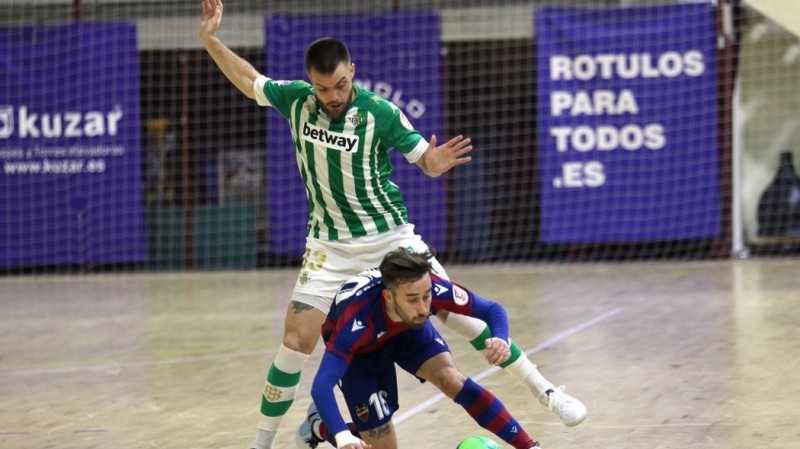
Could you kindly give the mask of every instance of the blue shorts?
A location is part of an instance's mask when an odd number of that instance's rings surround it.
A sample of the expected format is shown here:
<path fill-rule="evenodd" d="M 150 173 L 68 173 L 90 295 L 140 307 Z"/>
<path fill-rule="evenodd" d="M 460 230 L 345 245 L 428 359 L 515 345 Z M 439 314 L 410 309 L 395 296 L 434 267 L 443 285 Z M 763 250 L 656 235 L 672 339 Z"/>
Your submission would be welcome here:
<path fill-rule="evenodd" d="M 450 351 L 448 345 L 428 319 L 422 329 L 411 329 L 392 338 L 381 349 L 371 353 L 356 355 L 341 380 L 339 386 L 343 394 L 355 427 L 360 431 L 373 429 L 389 422 L 394 412 L 398 410 L 398 396 L 395 363 L 413 376 L 423 363 L 441 353 Z"/>

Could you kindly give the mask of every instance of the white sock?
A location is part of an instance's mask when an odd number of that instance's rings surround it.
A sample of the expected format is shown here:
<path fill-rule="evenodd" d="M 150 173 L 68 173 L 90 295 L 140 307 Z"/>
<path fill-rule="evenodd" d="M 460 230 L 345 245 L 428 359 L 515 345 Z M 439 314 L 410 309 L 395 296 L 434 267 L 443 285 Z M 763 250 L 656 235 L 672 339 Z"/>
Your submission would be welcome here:
<path fill-rule="evenodd" d="M 446 320 L 444 322 L 445 326 L 467 340 L 471 341 L 479 336 L 487 326 L 485 322 L 476 318 L 464 315 L 452 313 L 449 313 Z"/>
<path fill-rule="evenodd" d="M 284 402 L 289 401 L 293 402 L 297 388 L 297 384 L 290 386 L 276 387 L 271 384 L 269 379 L 274 372 L 284 376 L 287 374 L 295 374 L 300 372 L 309 358 L 309 355 L 288 348 L 281 344 L 271 367 L 265 387 L 265 392 L 268 388 L 272 391 L 280 390 L 280 399 Z M 274 416 L 268 416 L 262 413 L 258 426 L 258 432 L 256 438 L 252 445 L 256 449 L 271 449 L 281 422 L 284 415 Z M 262 397 L 262 407 L 270 407 L 271 403 L 264 397 Z"/>
<path fill-rule="evenodd" d="M 505 368 L 506 371 L 512 374 L 527 386 L 536 396 L 542 402 L 546 397 L 546 391 L 554 388 L 553 384 L 546 379 L 538 370 L 535 364 L 530 361 L 525 354 L 522 354 L 518 360 Z"/>
<path fill-rule="evenodd" d="M 541 375 L 536 366 L 528 358 L 524 351 L 515 362 L 505 367 L 504 370 L 510 373 L 527 386 L 541 402 L 546 398 L 545 391 L 554 388 L 553 384 Z M 487 326 L 483 321 L 472 317 L 458 314 L 450 313 L 445 322 L 445 326 L 464 338 L 471 341 L 479 336 Z"/>
<path fill-rule="evenodd" d="M 256 438 L 252 445 L 252 449 L 266 449 L 271 448 L 275 439 L 278 430 L 269 430 L 263 429 L 259 427 L 257 433 Z M 259 426 L 262 424 L 259 422 Z"/>

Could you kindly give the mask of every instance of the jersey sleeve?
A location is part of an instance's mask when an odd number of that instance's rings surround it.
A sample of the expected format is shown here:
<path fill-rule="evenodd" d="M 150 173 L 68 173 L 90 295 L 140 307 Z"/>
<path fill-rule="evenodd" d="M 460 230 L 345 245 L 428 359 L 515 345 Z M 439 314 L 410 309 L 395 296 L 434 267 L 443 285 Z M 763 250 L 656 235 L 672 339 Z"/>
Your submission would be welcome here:
<path fill-rule="evenodd" d="M 499 338 L 507 342 L 509 341 L 509 326 L 507 313 L 504 307 L 498 303 L 482 297 L 448 280 L 437 277 L 433 281 L 433 295 L 431 308 L 435 312 L 445 310 L 455 313 L 474 317 L 486 322 L 490 329 L 493 337 Z"/>
<path fill-rule="evenodd" d="M 381 137 L 384 144 L 388 147 L 398 149 L 410 163 L 415 163 L 427 149 L 428 143 L 414 127 L 402 111 L 397 106 L 385 99 L 381 99 L 379 111 L 381 115 L 379 121 L 384 127 Z"/>
<path fill-rule="evenodd" d="M 348 363 L 336 355 L 328 352 L 326 352 L 323 357 L 319 368 L 312 384 L 311 393 L 312 397 L 323 420 L 328 426 L 333 435 L 348 429 L 338 407 L 334 392 L 335 387 L 346 371 L 348 367 Z"/>
<path fill-rule="evenodd" d="M 329 318 L 323 326 L 322 330 L 326 344 L 326 353 L 332 353 L 342 359 L 347 363 L 351 362 L 354 356 L 371 338 L 374 331 L 373 325 L 368 318 L 364 317 L 359 313 L 360 309 L 358 303 L 349 307 L 342 307 L 338 304 L 334 304 L 332 308 L 341 308 L 337 317 L 332 320 L 329 312 Z"/>
<path fill-rule="evenodd" d="M 261 74 L 253 83 L 253 88 L 257 103 L 262 106 L 269 106 L 274 108 L 285 118 L 289 119 L 291 106 L 296 100 L 314 93 L 309 84 L 303 81 L 297 80 L 293 81 L 281 80 L 273 80 Z"/>
<path fill-rule="evenodd" d="M 474 310 L 474 316 L 481 319 L 486 322 L 490 329 L 493 337 L 501 339 L 508 343 L 510 342 L 509 335 L 509 326 L 507 313 L 504 307 L 498 303 L 484 298 L 476 294 L 473 294 L 473 299 L 475 303 Z"/>
<path fill-rule="evenodd" d="M 330 335 L 326 344 L 326 353 L 332 353 L 349 363 L 354 356 L 358 338 L 362 332 L 357 332 L 363 328 L 359 329 L 360 322 L 356 320 L 352 320 L 344 325 L 340 322 L 336 324 L 336 328 Z M 356 328 L 356 331 L 351 330 Z M 347 327 L 348 323 L 350 327 Z"/>

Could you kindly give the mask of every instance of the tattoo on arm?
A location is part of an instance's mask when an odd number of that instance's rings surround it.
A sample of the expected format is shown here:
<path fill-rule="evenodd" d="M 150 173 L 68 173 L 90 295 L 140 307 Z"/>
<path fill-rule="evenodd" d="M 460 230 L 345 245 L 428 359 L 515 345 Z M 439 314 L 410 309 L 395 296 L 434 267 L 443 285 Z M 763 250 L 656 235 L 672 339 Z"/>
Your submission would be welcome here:
<path fill-rule="evenodd" d="M 369 437 L 373 439 L 379 439 L 391 435 L 392 429 L 391 422 L 383 425 L 376 428 L 371 429 L 366 432 Z"/>
<path fill-rule="evenodd" d="M 295 301 L 291 301 L 289 306 L 292 312 L 296 314 L 312 309 L 312 306 L 302 303 Z"/>

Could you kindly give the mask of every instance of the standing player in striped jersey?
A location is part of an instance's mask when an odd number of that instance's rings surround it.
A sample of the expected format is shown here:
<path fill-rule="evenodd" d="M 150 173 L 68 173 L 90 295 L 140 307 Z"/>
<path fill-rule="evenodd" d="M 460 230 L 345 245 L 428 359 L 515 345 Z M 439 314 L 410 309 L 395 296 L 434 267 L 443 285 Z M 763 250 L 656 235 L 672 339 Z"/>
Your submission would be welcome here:
<path fill-rule="evenodd" d="M 481 297 L 433 273 L 429 262 L 431 253 L 419 254 L 400 248 L 386 254 L 378 269 L 367 270 L 347 281 L 338 292 L 322 329 L 326 349 L 311 389 L 313 400 L 307 420 L 298 433 L 298 446 L 313 449 L 325 438 L 340 449 L 396 449 L 398 444 L 391 416 L 398 410 L 398 394 L 395 364 L 424 381 L 428 381 L 464 408 L 475 421 L 517 449 L 539 448 L 518 422 L 492 393 L 464 375 L 456 368 L 446 343 L 430 322 L 429 316 L 443 310 L 478 318 L 488 323 L 494 334 L 485 341 L 487 362 L 495 365 L 505 362 L 511 355 L 508 337 L 508 318 L 505 310 L 500 304 Z M 340 414 L 334 391 L 337 384 L 341 390 L 358 436 L 353 434 Z"/>
<path fill-rule="evenodd" d="M 331 305 L 332 299 L 343 282 L 365 269 L 379 265 L 387 248 L 404 247 L 422 253 L 429 249 L 409 221 L 401 192 L 389 177 L 393 171 L 388 152 L 394 147 L 431 177 L 437 177 L 455 167 L 470 162 L 471 140 L 459 135 L 438 146 L 436 135 L 427 140 L 416 131 L 401 111 L 390 102 L 353 84 L 355 69 L 346 46 L 335 38 L 321 38 L 306 49 L 305 60 L 309 82 L 273 80 L 257 72 L 253 66 L 230 50 L 216 35 L 222 19 L 222 0 L 202 0 L 202 17 L 199 33 L 204 47 L 220 69 L 236 88 L 260 105 L 273 107 L 287 120 L 295 143 L 295 154 L 308 199 L 308 230 L 304 260 L 285 316 L 283 341 L 268 372 L 263 392 L 258 433 L 252 449 L 271 449 L 281 421 L 294 399 L 302 370 L 319 339 L 319 329 Z M 511 342 L 511 358 L 500 366 L 527 385 L 541 403 L 556 413 L 567 426 L 576 425 L 587 415 L 584 405 L 546 380 L 517 345 Z M 476 349 L 484 350 L 483 342 L 492 335 L 485 323 L 470 317 L 441 311 L 437 316 L 452 330 L 469 340 Z M 434 259 L 432 264 L 438 276 L 447 277 L 441 265 Z"/>

